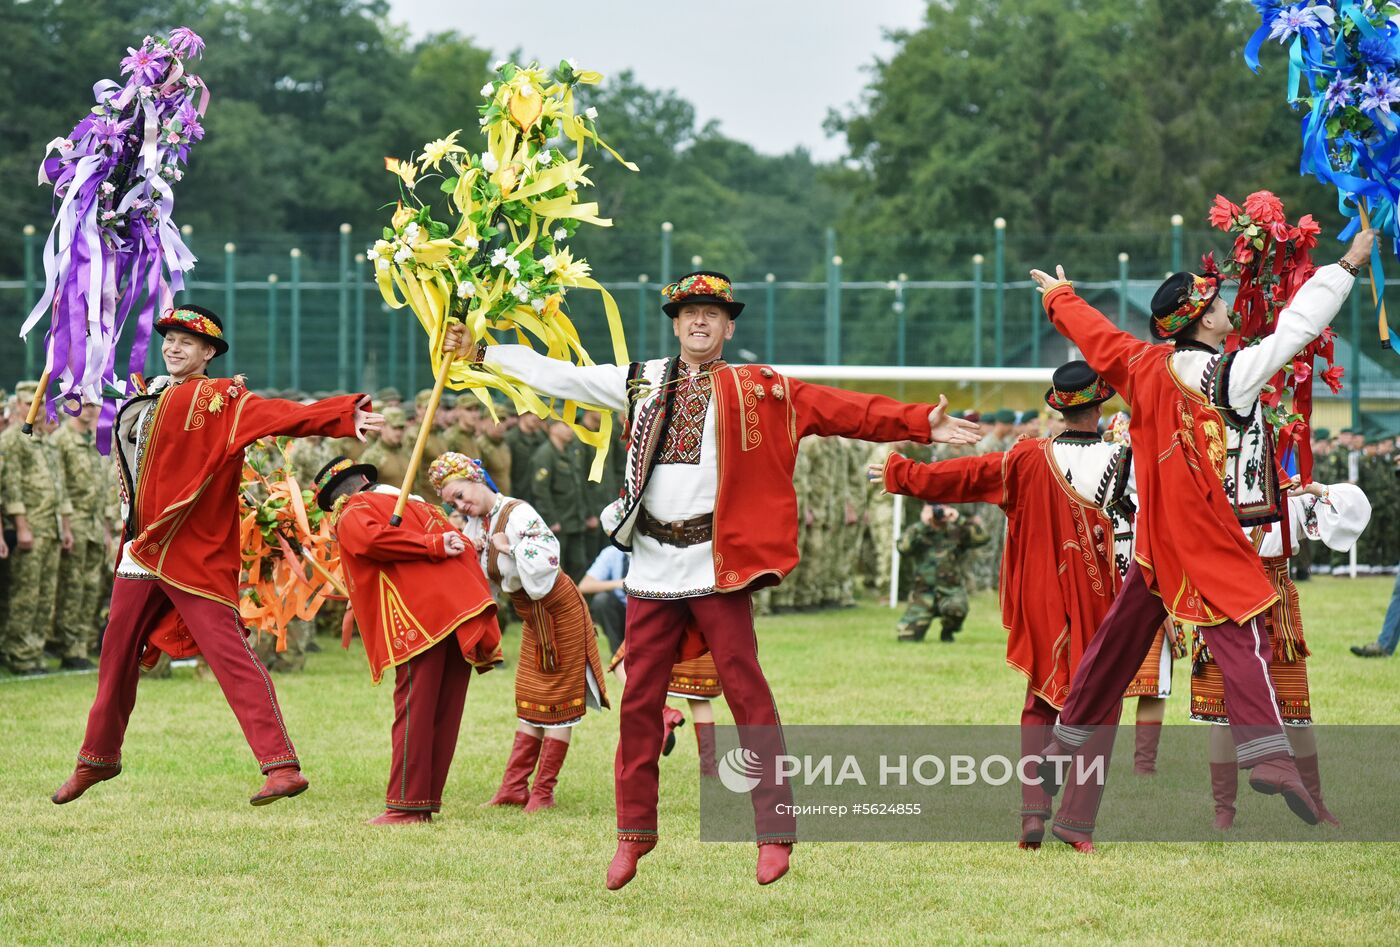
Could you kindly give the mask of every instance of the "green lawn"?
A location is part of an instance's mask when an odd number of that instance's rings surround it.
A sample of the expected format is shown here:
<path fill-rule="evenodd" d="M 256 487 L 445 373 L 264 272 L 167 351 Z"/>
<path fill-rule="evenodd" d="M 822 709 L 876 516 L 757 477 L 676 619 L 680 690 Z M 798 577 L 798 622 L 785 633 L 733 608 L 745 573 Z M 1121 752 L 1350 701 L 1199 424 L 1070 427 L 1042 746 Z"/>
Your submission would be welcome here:
<path fill-rule="evenodd" d="M 534 815 L 477 808 L 496 787 L 512 738 L 511 671 L 474 678 L 444 814 L 431 825 L 376 830 L 361 823 L 381 810 L 388 760 L 392 683 L 373 689 L 358 646 L 347 655 L 324 641 L 305 674 L 277 679 L 282 705 L 313 787 L 306 795 L 261 809 L 246 803 L 261 781 L 218 687 L 179 669 L 171 680 L 144 682 L 125 748 L 126 771 L 67 807 L 54 807 L 47 797 L 70 771 L 96 681 L 92 675 L 0 683 L 0 790 L 0 943 L 230 942 L 487 943 L 850 941 L 937 942 L 1392 942 L 1400 925 L 1400 847 L 1382 844 L 1108 844 L 1090 858 L 1053 843 L 1034 854 L 1015 849 L 1013 818 L 1004 844 L 806 844 L 795 849 L 792 874 L 768 889 L 754 884 L 752 845 L 699 843 L 693 730 L 684 728 L 676 754 L 662 761 L 661 844 L 623 892 L 606 892 L 603 874 L 612 852 L 615 712 L 592 715 L 579 729 L 558 789 L 559 809 Z M 957 644 L 897 645 L 890 611 L 877 607 L 761 619 L 762 655 L 784 718 L 789 723 L 1014 723 L 1024 694 L 1021 679 L 1002 664 L 1004 644 L 991 595 L 981 595 Z M 1315 705 L 1323 723 L 1400 723 L 1400 660 L 1356 660 L 1345 646 L 1374 638 L 1393 580 L 1321 578 L 1302 586 Z M 1186 724 L 1184 687 L 1169 705 L 1169 723 Z"/>

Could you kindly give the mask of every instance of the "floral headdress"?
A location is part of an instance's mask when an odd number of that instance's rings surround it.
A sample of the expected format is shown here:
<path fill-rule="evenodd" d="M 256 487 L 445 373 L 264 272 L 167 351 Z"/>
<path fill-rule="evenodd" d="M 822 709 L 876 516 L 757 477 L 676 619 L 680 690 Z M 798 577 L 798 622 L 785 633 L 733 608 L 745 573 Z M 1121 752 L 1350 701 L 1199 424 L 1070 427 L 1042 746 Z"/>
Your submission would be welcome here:
<path fill-rule="evenodd" d="M 466 480 L 473 483 L 485 483 L 487 479 L 484 469 L 479 461 L 457 452 L 447 452 L 435 459 L 429 467 L 429 479 L 433 488 L 440 493 L 444 486 L 455 480 Z"/>
<path fill-rule="evenodd" d="M 1204 315 L 1219 295 L 1221 279 L 1218 273 L 1208 273 L 1204 275 L 1192 275 L 1191 281 L 1184 285 L 1179 305 L 1172 311 L 1153 317 L 1152 326 L 1154 334 L 1159 338 L 1170 338 Z"/>

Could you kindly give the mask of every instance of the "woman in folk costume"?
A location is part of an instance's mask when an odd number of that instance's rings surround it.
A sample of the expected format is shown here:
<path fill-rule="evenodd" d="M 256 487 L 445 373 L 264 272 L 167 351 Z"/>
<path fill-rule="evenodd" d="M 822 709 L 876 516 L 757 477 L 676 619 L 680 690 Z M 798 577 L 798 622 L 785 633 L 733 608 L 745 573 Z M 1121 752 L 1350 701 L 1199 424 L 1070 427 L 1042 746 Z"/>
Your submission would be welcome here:
<path fill-rule="evenodd" d="M 679 661 L 672 667 L 667 693 L 667 698 L 687 700 L 695 729 L 701 777 L 718 776 L 715 754 L 715 718 L 711 702 L 721 696 L 723 691 L 713 656 L 708 651 L 700 656 Z M 662 712 L 664 727 L 664 739 L 662 755 L 669 755 L 674 747 L 676 739 L 674 731 L 685 724 L 685 716 L 672 706 L 664 706 Z M 609 667 L 625 688 L 627 677 L 625 662 L 626 645 L 625 641 L 614 654 Z"/>
<path fill-rule="evenodd" d="M 585 601 L 572 580 L 560 569 L 559 542 L 532 505 L 498 493 L 479 461 L 451 451 L 437 458 L 430 467 L 429 479 L 444 501 L 466 518 L 468 536 L 490 581 L 509 594 L 523 626 L 515 684 L 516 711 L 519 723 L 504 778 L 490 805 L 524 805 L 526 813 L 555 806 L 553 791 L 566 756 L 573 727 L 582 719 L 588 706 L 609 707 L 593 623 Z M 532 772 L 535 776 L 533 788 L 528 785 Z"/>
<path fill-rule="evenodd" d="M 1129 556 L 1132 536 L 1131 449 L 1124 443 L 1106 443 L 1097 431 L 1101 405 L 1116 394 L 1084 361 L 1072 361 L 1057 369 L 1045 402 L 1064 416 L 1065 430 L 1053 438 L 1021 439 L 1010 450 L 922 464 L 896 454 L 868 468 L 871 478 L 880 480 L 887 491 L 942 503 L 995 502 L 1006 514 L 1008 525 L 1000 582 L 1003 623 L 1008 633 L 1007 663 L 1027 678 L 1026 697 L 1021 716 L 1022 756 L 1032 756 L 1045 744 L 1084 650 L 1112 604 Z M 1071 784 L 1050 829 L 1053 835 L 1082 852 L 1093 852 L 1092 837 L 1101 789 L 1092 779 Z M 1022 782 L 1022 849 L 1039 849 L 1051 812 L 1051 797 L 1043 787 Z M 1112 750 L 1113 728 L 1104 728 L 1091 751 L 1107 759 Z"/>
<path fill-rule="evenodd" d="M 400 526 L 390 526 L 399 490 L 377 482 L 378 469 L 342 456 L 331 459 L 315 476 L 318 506 L 331 514 L 355 621 L 359 626 L 374 685 L 379 683 L 386 668 L 395 668 L 392 760 L 384 813 L 368 821 L 371 826 L 427 822 L 441 809 L 443 791 L 455 753 L 471 672 L 485 673 L 500 662 L 500 634 L 490 589 L 464 537 L 452 527 L 440 509 L 415 498 L 406 505 Z"/>
<path fill-rule="evenodd" d="M 1289 486 L 1287 524 L 1290 554 L 1285 554 L 1283 524 L 1245 528 L 1245 534 L 1257 550 L 1279 599 L 1263 617 L 1272 655 L 1268 674 L 1299 772 L 1323 822 L 1333 825 L 1341 824 L 1323 803 L 1306 663 L 1309 652 L 1305 642 L 1298 593 L 1289 573 L 1289 557 L 1297 554 L 1301 537 L 1320 542 L 1339 552 L 1348 552 L 1369 523 L 1372 508 L 1365 494 L 1354 483 L 1328 485 L 1312 482 L 1305 487 Z M 1197 631 L 1193 643 L 1194 658 L 1191 685 L 1191 718 L 1221 725 L 1211 728 L 1209 751 L 1216 829 L 1227 830 L 1234 822 L 1238 770 L 1225 699 L 1223 678 L 1208 648 Z"/>

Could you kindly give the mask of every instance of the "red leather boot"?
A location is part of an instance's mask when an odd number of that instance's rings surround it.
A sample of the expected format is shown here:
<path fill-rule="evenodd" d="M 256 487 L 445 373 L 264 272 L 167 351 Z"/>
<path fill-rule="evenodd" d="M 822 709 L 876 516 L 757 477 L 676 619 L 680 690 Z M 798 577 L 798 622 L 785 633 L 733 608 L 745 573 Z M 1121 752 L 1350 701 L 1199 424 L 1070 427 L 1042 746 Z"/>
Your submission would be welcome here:
<path fill-rule="evenodd" d="M 528 782 L 541 752 L 542 740 L 529 734 L 517 731 L 502 782 L 495 795 L 484 805 L 488 806 L 507 805 L 525 805 L 530 799 Z"/>
<path fill-rule="evenodd" d="M 1214 826 L 1219 831 L 1230 830 L 1237 810 L 1235 806 L 1238 782 L 1238 766 L 1232 762 L 1227 763 L 1211 762 L 1210 767 L 1212 795 L 1215 809 Z"/>
<path fill-rule="evenodd" d="M 676 741 L 675 730 L 685 725 L 685 718 L 679 710 L 666 706 L 662 712 L 664 728 L 664 734 L 662 756 L 669 755 L 675 747 Z"/>
<path fill-rule="evenodd" d="M 1318 756 L 1314 754 L 1307 757 L 1298 757 L 1295 761 L 1300 775 L 1305 786 L 1315 805 L 1319 820 L 1333 826 L 1340 827 L 1340 821 L 1328 810 L 1323 801 L 1318 764 Z"/>
<path fill-rule="evenodd" d="M 1266 795 L 1281 794 L 1291 811 L 1307 824 L 1316 825 L 1319 819 L 1318 811 L 1312 798 L 1304 785 L 1298 769 L 1291 759 L 1272 759 L 1257 764 L 1250 769 L 1249 783 L 1251 788 Z"/>
<path fill-rule="evenodd" d="M 762 844 L 758 846 L 759 850 L 756 872 L 756 877 L 758 884 L 765 885 L 773 883 L 788 872 L 792 846 L 789 842 L 781 844 Z"/>
<path fill-rule="evenodd" d="M 1044 837 L 1045 825 L 1045 818 L 1040 815 L 1022 815 L 1022 830 L 1021 837 L 1018 843 L 1018 848 L 1025 850 L 1038 850 Z"/>
<path fill-rule="evenodd" d="M 1156 761 L 1162 729 L 1161 723 L 1136 723 L 1135 728 L 1135 742 L 1134 771 L 1137 776 L 1156 776 Z"/>
<path fill-rule="evenodd" d="M 699 769 L 701 777 L 718 777 L 718 772 L 715 754 L 715 736 L 713 723 L 695 722 L 695 729 L 699 759 Z"/>
<path fill-rule="evenodd" d="M 432 822 L 432 813 L 424 811 L 410 811 L 387 809 L 381 815 L 366 821 L 366 825 L 394 825 L 424 823 Z"/>
<path fill-rule="evenodd" d="M 530 813 L 555 806 L 553 791 L 569 748 L 569 743 L 562 740 L 544 738 L 539 758 L 539 767 L 528 801 L 525 806 L 525 812 Z"/>
<path fill-rule="evenodd" d="M 99 782 L 113 778 L 121 772 L 122 768 L 120 764 L 109 766 L 96 766 L 80 760 L 77 764 L 73 773 L 51 796 L 51 802 L 61 805 L 77 799 L 89 788 Z"/>
<path fill-rule="evenodd" d="M 255 806 L 263 806 L 284 798 L 288 798 L 301 794 L 309 787 L 309 783 L 297 766 L 282 766 L 270 770 L 267 774 L 265 784 L 257 794 L 250 798 L 250 803 Z"/>
<path fill-rule="evenodd" d="M 657 841 L 654 837 L 646 841 L 619 840 L 617 849 L 607 871 L 606 886 L 609 890 L 617 890 L 623 887 L 635 877 L 638 860 L 656 847 Z"/>

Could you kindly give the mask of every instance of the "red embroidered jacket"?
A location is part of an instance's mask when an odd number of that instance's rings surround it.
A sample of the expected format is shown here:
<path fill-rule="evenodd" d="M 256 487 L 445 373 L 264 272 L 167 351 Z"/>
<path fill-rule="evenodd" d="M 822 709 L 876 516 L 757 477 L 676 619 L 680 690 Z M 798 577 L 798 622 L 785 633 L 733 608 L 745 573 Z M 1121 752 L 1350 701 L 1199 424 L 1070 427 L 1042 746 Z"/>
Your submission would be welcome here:
<path fill-rule="evenodd" d="M 1170 368 L 1174 346 L 1147 343 L 1120 329 L 1073 292 L 1069 284 L 1059 284 L 1046 293 L 1043 304 L 1056 328 L 1082 350 L 1085 360 L 1127 400 L 1131 407 L 1130 435 L 1135 453 L 1139 499 L 1136 526 L 1136 558 L 1152 591 L 1160 596 L 1172 617 L 1181 623 L 1210 626 L 1229 620 L 1242 624 L 1271 606 L 1277 597 L 1253 548 L 1245 538 L 1223 484 L 1227 455 L 1225 419 L 1204 395 L 1183 383 Z"/>
<path fill-rule="evenodd" d="M 356 623 L 360 628 L 374 684 L 379 683 L 386 668 L 402 664 L 454 632 L 464 657 L 482 673 L 500 661 L 500 635 L 494 599 L 476 556 L 470 550 L 451 558 L 444 552 L 444 537 L 455 530 L 440 509 L 414 499 L 407 502 L 400 527 L 388 525 L 398 496 L 390 492 L 362 492 L 342 501 L 334 526 Z"/>
<path fill-rule="evenodd" d="M 1051 438 L 1021 441 L 1009 451 L 923 464 L 892 454 L 885 468 L 884 489 L 931 502 L 954 503 L 977 502 L 997 504 L 1009 518 L 999 587 L 1004 628 L 1008 631 L 1007 663 L 1027 677 L 1031 691 L 1059 710 L 1069 693 L 1071 679 L 1086 648 L 1109 609 L 1120 585 L 1114 558 L 1114 527 L 1110 517 L 1071 488 L 1053 458 Z"/>

